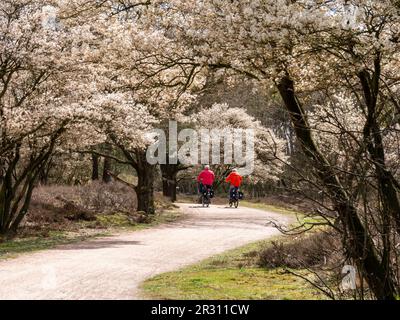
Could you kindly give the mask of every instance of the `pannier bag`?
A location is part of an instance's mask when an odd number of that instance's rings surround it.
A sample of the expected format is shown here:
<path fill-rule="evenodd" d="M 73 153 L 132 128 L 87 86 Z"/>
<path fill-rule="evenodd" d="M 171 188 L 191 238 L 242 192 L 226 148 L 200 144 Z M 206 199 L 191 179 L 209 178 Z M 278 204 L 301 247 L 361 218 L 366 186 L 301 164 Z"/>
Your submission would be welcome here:
<path fill-rule="evenodd" d="M 244 196 L 243 192 L 239 191 L 238 199 L 239 198 L 241 201 L 244 197 Z"/>
<path fill-rule="evenodd" d="M 214 192 L 211 188 L 208 192 L 208 196 L 211 198 L 215 197 L 214 196 Z M 202 194 L 205 196 L 207 196 L 207 191 L 206 191 Z"/>

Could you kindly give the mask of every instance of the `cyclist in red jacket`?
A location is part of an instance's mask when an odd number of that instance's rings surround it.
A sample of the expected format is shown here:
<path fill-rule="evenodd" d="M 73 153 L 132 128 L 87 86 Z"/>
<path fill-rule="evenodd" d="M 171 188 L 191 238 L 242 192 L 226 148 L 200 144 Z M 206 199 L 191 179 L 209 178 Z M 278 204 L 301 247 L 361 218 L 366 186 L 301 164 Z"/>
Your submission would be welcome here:
<path fill-rule="evenodd" d="M 233 169 L 232 171 L 225 180 L 226 182 L 230 183 L 230 187 L 229 194 L 230 199 L 232 199 L 234 193 L 237 193 L 242 182 L 242 177 L 237 171 L 237 169 Z"/>
<path fill-rule="evenodd" d="M 207 165 L 203 168 L 205 169 L 198 175 L 197 180 L 199 184 L 199 189 L 200 193 L 203 193 L 205 190 L 213 188 L 212 187 L 213 183 L 215 179 L 215 175 L 213 171 L 211 171 L 209 165 Z"/>

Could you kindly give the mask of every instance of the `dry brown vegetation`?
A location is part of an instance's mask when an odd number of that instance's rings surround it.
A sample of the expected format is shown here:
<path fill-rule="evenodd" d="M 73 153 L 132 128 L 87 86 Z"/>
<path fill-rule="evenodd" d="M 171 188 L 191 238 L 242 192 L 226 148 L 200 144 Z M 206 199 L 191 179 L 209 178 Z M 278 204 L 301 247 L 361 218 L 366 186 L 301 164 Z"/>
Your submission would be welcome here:
<path fill-rule="evenodd" d="M 327 266 L 333 267 L 337 265 L 343 258 L 341 250 L 340 238 L 332 232 L 318 232 L 311 235 L 304 234 L 302 235 L 293 237 L 292 241 L 288 242 L 282 242 L 274 241 L 266 248 L 259 253 L 259 259 L 258 264 L 263 267 L 268 268 L 276 268 L 281 267 L 299 269 Z"/>
<path fill-rule="evenodd" d="M 136 195 L 133 189 L 121 183 L 115 181 L 107 184 L 95 181 L 89 184 L 76 186 L 60 185 L 39 186 L 35 189 L 29 211 L 21 227 L 19 237 L 36 236 L 47 236 L 50 231 L 77 231 L 83 228 L 101 229 L 106 227 L 104 221 L 108 221 L 117 215 L 133 225 L 138 223 L 149 222 L 146 216 L 141 213 L 136 211 L 137 204 L 136 199 Z M 163 197 L 156 195 L 156 207 L 159 212 L 173 208 L 172 204 Z"/>

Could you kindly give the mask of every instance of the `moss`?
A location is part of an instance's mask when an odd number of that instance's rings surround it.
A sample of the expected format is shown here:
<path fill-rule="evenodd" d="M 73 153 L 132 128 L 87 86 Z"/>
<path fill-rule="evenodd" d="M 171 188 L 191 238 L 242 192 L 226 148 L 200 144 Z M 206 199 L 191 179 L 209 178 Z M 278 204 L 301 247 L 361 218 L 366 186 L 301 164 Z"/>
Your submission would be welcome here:
<path fill-rule="evenodd" d="M 100 226 L 105 227 L 128 227 L 133 226 L 138 224 L 131 218 L 127 215 L 126 214 L 116 213 L 117 214 L 109 215 L 97 215 L 97 219 L 96 223 Z"/>

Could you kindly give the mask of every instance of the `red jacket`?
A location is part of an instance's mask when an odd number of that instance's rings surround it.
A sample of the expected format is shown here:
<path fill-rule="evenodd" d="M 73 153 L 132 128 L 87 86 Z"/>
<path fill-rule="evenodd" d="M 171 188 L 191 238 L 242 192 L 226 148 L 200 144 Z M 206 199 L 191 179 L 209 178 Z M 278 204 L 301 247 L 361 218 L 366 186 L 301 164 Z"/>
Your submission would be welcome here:
<path fill-rule="evenodd" d="M 228 176 L 225 181 L 228 182 L 235 187 L 240 187 L 242 181 L 242 177 L 236 172 L 231 172 Z"/>
<path fill-rule="evenodd" d="M 197 181 L 205 185 L 212 185 L 214 181 L 215 177 L 214 172 L 208 169 L 204 169 L 199 175 L 197 179 Z"/>

